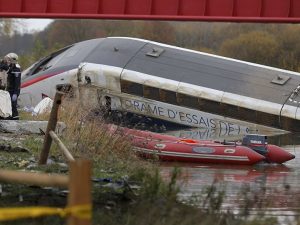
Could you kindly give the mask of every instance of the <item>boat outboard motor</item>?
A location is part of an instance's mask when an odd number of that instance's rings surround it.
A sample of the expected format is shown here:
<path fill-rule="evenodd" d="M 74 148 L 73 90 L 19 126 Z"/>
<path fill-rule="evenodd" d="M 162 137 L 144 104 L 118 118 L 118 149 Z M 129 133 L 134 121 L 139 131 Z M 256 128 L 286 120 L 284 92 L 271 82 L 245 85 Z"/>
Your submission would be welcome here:
<path fill-rule="evenodd" d="M 246 134 L 242 141 L 242 145 L 246 146 L 252 149 L 258 153 L 262 155 L 266 155 L 268 151 L 267 148 L 267 136 L 263 135 L 251 134 L 247 135 Z"/>

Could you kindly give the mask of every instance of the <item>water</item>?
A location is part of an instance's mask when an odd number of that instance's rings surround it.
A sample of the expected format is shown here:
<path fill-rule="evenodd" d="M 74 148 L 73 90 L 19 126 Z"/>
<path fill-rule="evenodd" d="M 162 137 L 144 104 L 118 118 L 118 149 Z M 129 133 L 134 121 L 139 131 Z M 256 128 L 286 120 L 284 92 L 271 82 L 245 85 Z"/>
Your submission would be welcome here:
<path fill-rule="evenodd" d="M 268 143 L 280 146 L 295 155 L 296 158 L 281 165 L 269 164 L 260 164 L 252 166 L 223 165 L 203 164 L 161 163 L 161 169 L 163 177 L 168 178 L 172 172 L 174 166 L 181 167 L 181 175 L 178 181 L 181 188 L 181 192 L 179 196 L 183 201 L 194 196 L 203 195 L 203 190 L 213 184 L 220 188 L 219 190 L 224 189 L 226 194 L 224 200 L 223 208 L 238 209 L 242 208 L 246 198 L 251 200 L 255 200 L 256 204 L 251 205 L 252 213 L 261 208 L 268 214 L 283 217 L 290 217 L 290 215 L 300 215 L 300 134 L 296 134 L 286 133 L 282 134 L 274 133 L 268 133 Z M 209 130 L 204 136 L 204 133 L 196 130 L 180 130 L 182 131 L 170 132 L 172 135 L 198 139 L 211 139 L 234 140 L 239 140 L 242 135 L 218 136 L 212 136 Z"/>

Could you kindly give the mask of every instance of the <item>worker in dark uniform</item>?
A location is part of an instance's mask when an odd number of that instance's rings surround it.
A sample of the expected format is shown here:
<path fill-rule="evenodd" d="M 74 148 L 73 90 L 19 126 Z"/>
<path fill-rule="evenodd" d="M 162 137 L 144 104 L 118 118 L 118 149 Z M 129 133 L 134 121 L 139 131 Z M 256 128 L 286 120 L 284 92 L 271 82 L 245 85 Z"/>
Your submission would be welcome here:
<path fill-rule="evenodd" d="M 19 115 L 17 109 L 17 100 L 20 93 L 21 77 L 21 69 L 19 64 L 18 63 L 18 55 L 14 53 L 8 53 L 4 58 L 0 64 L 0 70 L 2 71 L 6 71 L 7 75 L 7 86 L 6 90 L 9 92 L 11 99 L 12 111 L 12 115 L 11 119 L 15 120 L 19 120 Z"/>

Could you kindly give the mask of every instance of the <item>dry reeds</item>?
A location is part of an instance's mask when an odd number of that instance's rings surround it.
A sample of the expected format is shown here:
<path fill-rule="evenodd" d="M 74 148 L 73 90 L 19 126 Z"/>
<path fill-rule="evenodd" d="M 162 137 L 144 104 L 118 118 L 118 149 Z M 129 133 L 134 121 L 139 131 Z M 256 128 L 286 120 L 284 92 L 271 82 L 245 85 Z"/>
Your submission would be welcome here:
<path fill-rule="evenodd" d="M 64 101 L 60 115 L 61 120 L 66 123 L 67 128 L 64 134 L 64 139 L 70 143 L 72 151 L 79 156 L 84 157 L 102 157 L 107 158 L 108 155 L 115 156 L 120 158 L 129 157 L 131 154 L 130 148 L 131 146 L 129 141 L 124 137 L 108 132 L 108 129 L 104 122 L 101 112 L 96 114 L 94 108 L 90 108 L 82 107 L 80 101 L 75 100 L 71 101 Z"/>
<path fill-rule="evenodd" d="M 92 159 L 97 166 L 98 169 L 102 168 L 102 170 L 112 170 L 117 171 L 121 169 L 124 173 L 130 174 L 131 170 L 133 172 L 138 167 L 148 167 L 147 163 L 137 157 L 133 151 L 129 137 L 117 131 L 113 132 L 105 122 L 103 117 L 103 113 L 100 108 L 96 109 L 94 104 L 90 105 L 82 104 L 82 100 L 64 98 L 61 109 L 59 113 L 59 120 L 64 122 L 67 127 L 63 134 L 63 141 L 75 158 L 87 158 Z"/>

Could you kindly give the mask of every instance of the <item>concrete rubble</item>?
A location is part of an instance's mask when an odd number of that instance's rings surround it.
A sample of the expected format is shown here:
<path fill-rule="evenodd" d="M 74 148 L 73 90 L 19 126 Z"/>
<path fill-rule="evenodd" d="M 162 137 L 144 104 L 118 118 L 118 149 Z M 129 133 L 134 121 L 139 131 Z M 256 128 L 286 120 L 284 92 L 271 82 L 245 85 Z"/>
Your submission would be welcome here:
<path fill-rule="evenodd" d="M 44 134 L 44 131 L 45 133 L 47 127 L 48 121 L 34 121 L 14 120 L 0 120 L 0 133 L 7 133 L 26 134 Z M 66 125 L 62 122 L 58 122 L 56 128 L 56 133 L 59 134 L 66 128 Z"/>

